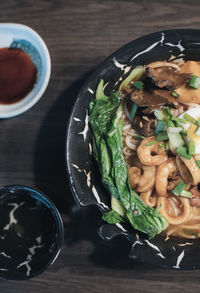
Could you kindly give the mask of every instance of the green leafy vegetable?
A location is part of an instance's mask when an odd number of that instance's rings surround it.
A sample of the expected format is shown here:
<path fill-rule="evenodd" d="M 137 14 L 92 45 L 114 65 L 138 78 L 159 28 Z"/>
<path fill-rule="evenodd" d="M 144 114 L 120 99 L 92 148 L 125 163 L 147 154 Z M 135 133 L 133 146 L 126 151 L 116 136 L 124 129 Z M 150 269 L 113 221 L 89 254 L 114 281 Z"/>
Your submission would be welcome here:
<path fill-rule="evenodd" d="M 146 205 L 132 189 L 129 183 L 127 167 L 123 154 L 123 122 L 122 113 L 123 115 L 122 104 L 118 92 L 114 93 L 107 97 L 102 93 L 103 89 L 101 80 L 101 87 L 98 85 L 99 90 L 98 97 L 102 97 L 102 99 L 97 98 L 91 101 L 89 108 L 90 118 L 90 123 L 92 130 L 94 155 L 98 163 L 102 178 L 104 184 L 113 197 L 120 201 L 125 211 L 125 218 L 127 218 L 135 229 L 145 233 L 151 238 L 158 234 L 162 231 L 167 228 L 168 224 L 167 220 L 157 211 L 151 207 Z"/>
<path fill-rule="evenodd" d="M 112 210 L 108 212 L 103 214 L 102 219 L 109 223 L 110 224 L 114 224 L 119 223 L 123 221 L 124 221 L 123 217 L 115 211 L 113 210 Z"/>
<path fill-rule="evenodd" d="M 140 81 L 134 81 L 133 84 L 138 90 L 142 90 L 144 86 L 144 82 Z"/>
<path fill-rule="evenodd" d="M 124 218 L 126 217 L 126 213 L 125 209 L 120 200 L 119 200 L 112 196 L 111 199 L 111 206 L 112 210 L 116 211 L 116 212 Z"/>

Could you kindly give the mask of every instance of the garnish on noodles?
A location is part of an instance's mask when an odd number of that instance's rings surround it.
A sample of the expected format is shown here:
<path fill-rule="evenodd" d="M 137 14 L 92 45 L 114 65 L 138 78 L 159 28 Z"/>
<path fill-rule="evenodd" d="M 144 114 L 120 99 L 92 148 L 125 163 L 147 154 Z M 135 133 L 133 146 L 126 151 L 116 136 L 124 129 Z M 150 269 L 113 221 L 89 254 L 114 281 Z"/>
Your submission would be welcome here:
<path fill-rule="evenodd" d="M 118 223 L 124 221 L 129 222 L 135 229 L 147 234 L 151 239 L 162 232 L 168 236 L 177 236 L 185 238 L 195 238 L 200 237 L 200 63 L 195 61 L 185 61 L 181 58 L 171 58 L 170 60 L 154 62 L 147 65 L 134 68 L 130 74 L 122 82 L 118 91 L 106 96 L 104 92 L 104 80 L 100 81 L 96 91 L 96 96 L 90 103 L 89 109 L 90 119 L 90 125 L 92 130 L 93 150 L 102 177 L 102 181 L 111 195 L 111 211 L 103 215 L 103 219 L 111 224 Z"/>

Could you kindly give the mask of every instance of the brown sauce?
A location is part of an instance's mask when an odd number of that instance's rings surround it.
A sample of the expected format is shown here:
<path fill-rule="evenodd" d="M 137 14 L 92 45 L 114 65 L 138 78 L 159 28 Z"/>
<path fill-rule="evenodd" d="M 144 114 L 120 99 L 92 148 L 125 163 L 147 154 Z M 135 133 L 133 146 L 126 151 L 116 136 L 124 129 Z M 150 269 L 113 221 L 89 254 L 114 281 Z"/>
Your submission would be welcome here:
<path fill-rule="evenodd" d="M 36 81 L 37 71 L 35 66 L 27 53 L 20 49 L 6 48 L 2 48 L 0 51 L 0 104 L 10 104 L 15 103 L 24 98 L 32 89 Z"/>

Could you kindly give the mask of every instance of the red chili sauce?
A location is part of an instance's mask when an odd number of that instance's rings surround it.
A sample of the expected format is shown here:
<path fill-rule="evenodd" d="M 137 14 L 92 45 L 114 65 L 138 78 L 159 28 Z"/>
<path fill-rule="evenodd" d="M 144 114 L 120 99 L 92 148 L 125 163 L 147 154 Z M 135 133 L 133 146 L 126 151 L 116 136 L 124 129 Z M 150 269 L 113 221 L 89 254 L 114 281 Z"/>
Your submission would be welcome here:
<path fill-rule="evenodd" d="M 0 51 L 0 104 L 10 104 L 15 103 L 24 98 L 32 89 L 36 81 L 37 71 L 35 66 L 27 53 L 20 49 L 10 48 L 1 48 Z"/>

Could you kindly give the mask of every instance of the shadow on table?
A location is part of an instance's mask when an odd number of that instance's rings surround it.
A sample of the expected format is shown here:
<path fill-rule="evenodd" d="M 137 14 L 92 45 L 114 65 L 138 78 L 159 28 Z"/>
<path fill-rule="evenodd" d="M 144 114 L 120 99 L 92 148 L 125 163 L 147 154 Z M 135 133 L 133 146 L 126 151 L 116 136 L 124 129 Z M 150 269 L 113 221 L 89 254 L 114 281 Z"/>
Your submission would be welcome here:
<path fill-rule="evenodd" d="M 57 99 L 46 116 L 41 127 L 36 146 L 34 161 L 34 166 L 35 180 L 37 187 L 49 196 L 56 205 L 60 212 L 67 211 L 68 213 L 73 202 L 74 203 L 68 181 L 65 164 L 65 144 L 67 123 L 74 102 L 82 85 L 91 72 L 89 72 L 80 79 L 74 82 L 67 88 L 62 93 Z"/>
<path fill-rule="evenodd" d="M 82 240 L 86 240 L 91 241 L 94 245 L 94 251 L 90 257 L 90 261 L 102 266 L 107 266 L 115 267 L 118 265 L 121 267 L 133 266 L 133 262 L 128 257 L 130 249 L 130 242 L 126 239 L 122 238 L 116 239 L 110 242 L 106 242 L 101 239 L 97 233 L 97 229 L 101 224 L 101 212 L 95 207 L 90 207 L 80 208 L 75 203 L 67 179 L 65 164 L 65 149 L 66 127 L 72 106 L 83 83 L 90 73 L 89 72 L 79 80 L 71 84 L 71 86 L 64 91 L 50 110 L 45 119 L 41 128 L 36 147 L 35 156 L 35 164 L 34 168 L 35 174 L 35 180 L 37 187 L 49 196 L 53 201 L 63 216 L 63 220 L 65 228 L 65 245 L 73 245 Z"/>
<path fill-rule="evenodd" d="M 131 267 L 138 266 L 138 262 L 133 261 L 128 257 L 131 247 L 131 243 L 124 237 L 120 236 L 109 241 L 104 240 L 98 235 L 97 230 L 104 223 L 101 219 L 102 214 L 98 208 L 93 206 L 85 207 L 77 207 L 77 206 L 72 209 L 72 217 L 71 221 L 65 223 L 65 244 L 71 246 L 78 242 L 82 240 L 86 240 L 91 242 L 94 246 L 93 251 L 89 258 L 91 262 L 104 267 L 117 268 L 127 268 Z"/>

